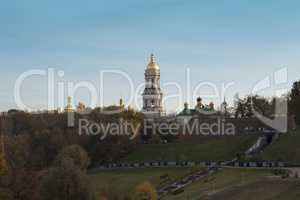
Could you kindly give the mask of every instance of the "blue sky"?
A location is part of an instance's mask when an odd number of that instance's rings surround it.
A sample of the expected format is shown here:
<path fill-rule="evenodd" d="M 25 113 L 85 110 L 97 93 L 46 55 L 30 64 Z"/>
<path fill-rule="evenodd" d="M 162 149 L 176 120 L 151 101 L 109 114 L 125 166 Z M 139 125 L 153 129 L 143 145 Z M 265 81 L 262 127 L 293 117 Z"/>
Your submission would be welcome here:
<path fill-rule="evenodd" d="M 97 83 L 99 71 L 105 69 L 118 69 L 124 71 L 130 75 L 136 85 L 143 82 L 143 73 L 148 61 L 149 54 L 153 52 L 156 56 L 161 69 L 161 84 L 176 80 L 183 88 L 185 84 L 185 69 L 190 67 L 192 87 L 202 81 L 209 81 L 220 87 L 222 83 L 234 81 L 234 85 L 226 95 L 229 102 L 237 91 L 241 96 L 250 93 L 252 87 L 258 81 L 284 66 L 288 68 L 288 77 L 289 83 L 299 79 L 300 71 L 300 23 L 299 0 L 209 0 L 205 1 L 199 0 L 155 0 L 147 1 L 135 0 L 111 1 L 93 0 L 82 1 L 70 0 L 12 0 L 8 1 L 0 0 L 0 111 L 15 107 L 13 88 L 17 78 L 22 72 L 32 69 L 46 69 L 52 66 L 56 71 L 63 70 L 65 75 L 62 81 L 89 81 Z M 38 110 L 46 105 L 45 79 L 37 77 L 23 83 L 22 92 L 22 97 L 25 103 Z M 126 83 L 121 80 L 107 77 L 107 93 L 105 93 L 105 104 L 117 103 L 120 96 L 127 97 Z M 89 96 L 87 91 L 79 90 L 75 97 L 75 103 L 79 101 L 89 102 Z M 178 103 L 172 100 L 165 106 L 168 111 L 174 110 Z M 177 91 L 171 87 L 164 87 L 164 93 L 171 94 Z M 200 95 L 209 91 L 204 88 Z M 189 99 L 191 105 L 194 99 Z M 218 104 L 218 100 L 211 100 Z"/>

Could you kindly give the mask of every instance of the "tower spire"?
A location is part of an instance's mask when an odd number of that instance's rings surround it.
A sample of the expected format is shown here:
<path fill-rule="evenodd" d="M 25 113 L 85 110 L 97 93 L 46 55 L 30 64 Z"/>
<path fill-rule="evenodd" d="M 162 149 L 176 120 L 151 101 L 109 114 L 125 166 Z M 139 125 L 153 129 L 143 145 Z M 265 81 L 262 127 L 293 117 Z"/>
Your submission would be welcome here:
<path fill-rule="evenodd" d="M 68 106 L 71 106 L 72 102 L 72 100 L 70 96 L 68 96 L 67 100 L 68 98 L 67 102 L 68 100 Z"/>
<path fill-rule="evenodd" d="M 153 53 L 151 53 L 150 58 L 150 63 L 155 63 L 155 57 Z"/>

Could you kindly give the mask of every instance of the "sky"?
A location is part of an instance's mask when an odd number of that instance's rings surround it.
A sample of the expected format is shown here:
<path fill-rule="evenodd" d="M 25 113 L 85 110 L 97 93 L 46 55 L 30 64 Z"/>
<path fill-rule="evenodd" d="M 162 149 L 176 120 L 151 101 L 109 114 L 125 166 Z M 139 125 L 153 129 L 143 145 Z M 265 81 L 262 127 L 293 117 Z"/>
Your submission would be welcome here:
<path fill-rule="evenodd" d="M 195 92 L 196 96 L 204 96 L 213 93 L 211 85 L 215 86 L 220 93 L 223 84 L 232 84 L 225 94 L 227 101 L 232 104 L 234 94 L 239 93 L 240 97 L 250 94 L 256 83 L 268 76 L 273 80 L 275 72 L 285 67 L 287 71 L 287 87 L 290 87 L 293 81 L 300 79 L 300 22 L 300 1 L 296 0 L 174 0 L 153 0 L 149 1 L 133 0 L 111 1 L 93 0 L 12 0 L 8 1 L 0 0 L 0 110 L 4 111 L 13 108 L 18 108 L 15 92 L 16 81 L 22 73 L 35 69 L 47 71 L 51 67 L 55 73 L 54 88 L 54 107 L 60 107 L 58 85 L 64 83 L 64 100 L 67 95 L 67 83 L 71 81 L 75 84 L 83 81 L 92 83 L 97 91 L 97 105 L 117 104 L 120 97 L 124 98 L 126 104 L 139 108 L 131 100 L 129 81 L 123 75 L 109 73 L 105 74 L 105 86 L 101 87 L 100 74 L 104 70 L 114 70 L 121 71 L 128 75 L 133 83 L 135 93 L 140 94 L 139 87 L 143 82 L 145 69 L 148 62 L 150 53 L 154 53 L 161 70 L 161 82 L 164 95 L 169 98 L 164 107 L 170 113 L 181 109 L 185 100 L 193 107 L 196 98 L 188 94 L 189 87 L 192 92 L 202 82 L 204 86 Z M 44 109 L 47 104 L 47 77 L 38 75 L 28 78 L 22 82 L 20 93 L 23 102 L 32 109 Z M 81 88 L 74 95 L 74 105 L 81 101 L 89 105 L 92 101 L 89 90 Z M 204 98 L 205 102 L 213 101 L 217 105 L 224 99 L 219 94 L 217 98 Z M 265 95 L 272 96 L 273 89 L 261 91 Z M 180 86 L 182 91 L 180 95 L 174 83 Z M 187 82 L 187 68 L 191 80 Z M 140 95 L 136 95 L 138 99 L 140 103 Z"/>

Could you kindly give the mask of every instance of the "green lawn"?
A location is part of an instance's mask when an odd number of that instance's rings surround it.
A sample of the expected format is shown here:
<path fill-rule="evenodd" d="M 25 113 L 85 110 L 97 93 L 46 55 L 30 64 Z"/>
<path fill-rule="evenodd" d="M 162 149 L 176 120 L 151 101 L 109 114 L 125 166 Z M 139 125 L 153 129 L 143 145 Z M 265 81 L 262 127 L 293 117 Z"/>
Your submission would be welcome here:
<path fill-rule="evenodd" d="M 273 175 L 272 171 L 259 169 L 224 169 L 209 177 L 194 183 L 185 188 L 183 193 L 175 195 L 170 194 L 162 199 L 165 200 L 183 200 L 187 199 L 192 200 L 204 199 L 209 200 L 263 200 L 261 199 L 283 200 L 287 199 L 292 200 L 296 200 L 300 199 L 300 179 L 296 179 L 292 178 L 288 179 L 282 179 Z M 168 174 L 169 178 L 169 183 L 193 172 L 200 169 L 194 168 L 142 168 L 138 169 L 127 169 L 105 170 L 93 170 L 89 172 L 89 175 L 92 185 L 97 197 L 104 191 L 110 191 L 111 193 L 122 194 L 122 196 L 129 196 L 137 185 L 145 181 L 150 181 L 156 188 L 165 184 L 167 182 L 162 183 L 161 176 Z"/>
<path fill-rule="evenodd" d="M 149 161 L 156 160 L 154 161 L 167 160 L 175 161 L 182 160 L 210 160 L 214 161 L 227 160 L 233 159 L 237 153 L 246 151 L 250 146 L 254 144 L 258 136 L 254 134 L 250 135 L 244 134 L 246 135 L 230 136 L 219 136 L 211 137 L 213 136 L 201 137 L 194 141 L 180 141 L 175 143 L 163 144 L 151 144 L 141 145 L 132 153 L 127 156 L 123 161 L 126 162 L 132 162 Z"/>
<path fill-rule="evenodd" d="M 196 200 L 200 199 L 221 200 L 251 200 L 274 199 L 279 200 L 283 199 L 296 200 L 300 199 L 300 180 L 294 179 L 290 179 L 284 180 L 277 177 L 273 177 L 271 171 L 265 170 L 243 169 L 225 169 L 204 180 L 199 181 L 187 187 L 183 193 L 176 195 L 170 195 L 164 198 L 166 200 L 180 200 L 191 199 Z"/>
<path fill-rule="evenodd" d="M 282 161 L 290 162 L 296 164 L 300 164 L 300 131 L 296 132 L 286 134 L 282 134 L 277 141 L 275 141 L 272 145 L 268 146 L 265 150 L 257 159 L 263 160 Z"/>
<path fill-rule="evenodd" d="M 89 176 L 92 184 L 93 189 L 98 197 L 103 191 L 107 190 L 111 190 L 115 193 L 119 193 L 127 195 L 131 193 L 137 185 L 144 182 L 144 181 L 148 181 L 152 183 L 155 187 L 159 187 L 169 182 L 171 182 L 191 173 L 197 170 L 201 170 L 198 168 L 177 168 L 151 168 L 129 169 L 125 169 L 103 170 L 93 170 L 89 172 Z M 167 174 L 169 178 L 162 182 L 161 176 L 163 176 Z"/>
<path fill-rule="evenodd" d="M 237 187 L 227 191 L 221 192 L 218 194 L 214 195 L 210 198 L 205 199 L 220 200 L 242 200 L 240 199 L 247 200 L 260 200 L 264 199 L 277 200 L 296 200 L 300 199 L 300 181 L 290 180 L 276 180 L 263 180 L 259 181 L 239 187 Z"/>

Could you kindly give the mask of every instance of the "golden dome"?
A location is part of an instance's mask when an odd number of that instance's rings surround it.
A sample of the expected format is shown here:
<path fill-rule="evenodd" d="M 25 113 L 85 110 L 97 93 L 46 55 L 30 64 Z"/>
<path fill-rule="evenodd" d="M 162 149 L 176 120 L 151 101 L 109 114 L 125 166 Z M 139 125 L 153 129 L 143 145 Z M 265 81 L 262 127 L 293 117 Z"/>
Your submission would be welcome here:
<path fill-rule="evenodd" d="M 151 53 L 150 60 L 150 61 L 147 67 L 148 69 L 152 69 L 159 70 L 159 66 L 156 64 L 154 55 L 152 54 Z"/>

